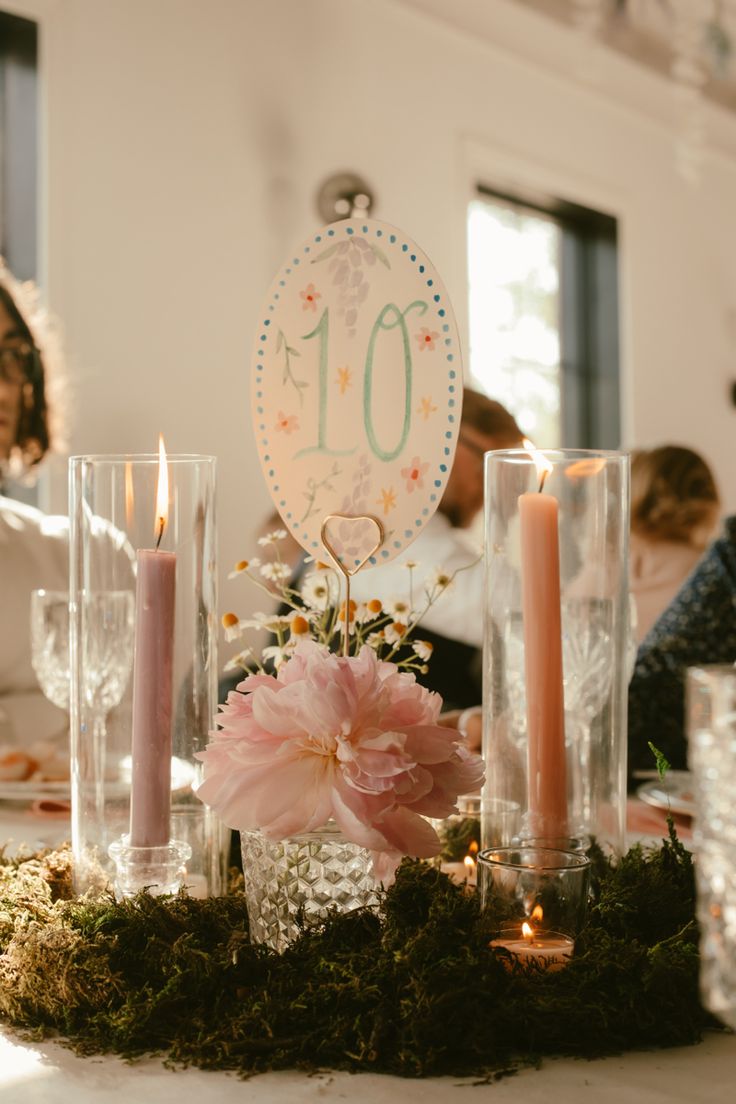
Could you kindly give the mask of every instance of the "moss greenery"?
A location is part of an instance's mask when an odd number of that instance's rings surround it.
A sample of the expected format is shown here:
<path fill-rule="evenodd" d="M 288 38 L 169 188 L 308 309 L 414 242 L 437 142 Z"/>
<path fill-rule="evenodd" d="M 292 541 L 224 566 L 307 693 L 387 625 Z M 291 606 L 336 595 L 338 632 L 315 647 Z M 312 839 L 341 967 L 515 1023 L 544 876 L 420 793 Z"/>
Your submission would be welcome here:
<path fill-rule="evenodd" d="M 156 1052 L 172 1063 L 250 1073 L 281 1068 L 371 1070 L 413 1077 L 444 1074 L 494 1077 L 549 1055 L 601 1056 L 635 1048 L 654 1048 L 695 1043 L 711 1022 L 698 999 L 698 961 L 692 860 L 673 832 L 659 849 L 634 848 L 614 866 L 597 856 L 596 902 L 571 964 L 556 973 L 525 969 L 489 949 L 487 925 L 476 899 L 429 865 L 405 860 L 394 886 L 383 896 L 379 914 L 360 910 L 309 928 L 281 955 L 250 943 L 243 893 L 207 900 L 141 895 L 131 902 L 72 897 L 68 850 L 0 860 L 0 1019 L 37 1037 L 59 1033 L 80 1054 L 113 1052 L 130 1058 Z"/>

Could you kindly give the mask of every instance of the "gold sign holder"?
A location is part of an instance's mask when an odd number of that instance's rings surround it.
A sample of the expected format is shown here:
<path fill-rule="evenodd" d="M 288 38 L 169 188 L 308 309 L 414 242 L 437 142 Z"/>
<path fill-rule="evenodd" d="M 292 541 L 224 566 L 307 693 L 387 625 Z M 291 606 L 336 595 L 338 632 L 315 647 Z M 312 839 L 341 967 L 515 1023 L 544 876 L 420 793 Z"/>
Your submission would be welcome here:
<path fill-rule="evenodd" d="M 324 547 L 338 571 L 345 577 L 345 595 L 342 654 L 346 657 L 349 653 L 350 607 L 350 579 L 359 572 L 384 542 L 385 536 L 384 528 L 380 520 L 371 515 L 354 515 L 330 514 L 324 517 L 321 529 L 321 539 Z M 375 528 L 377 539 L 375 543 L 360 562 L 351 568 L 344 564 L 331 543 L 327 534 L 327 528 L 332 521 L 363 522 L 368 522 Z"/>

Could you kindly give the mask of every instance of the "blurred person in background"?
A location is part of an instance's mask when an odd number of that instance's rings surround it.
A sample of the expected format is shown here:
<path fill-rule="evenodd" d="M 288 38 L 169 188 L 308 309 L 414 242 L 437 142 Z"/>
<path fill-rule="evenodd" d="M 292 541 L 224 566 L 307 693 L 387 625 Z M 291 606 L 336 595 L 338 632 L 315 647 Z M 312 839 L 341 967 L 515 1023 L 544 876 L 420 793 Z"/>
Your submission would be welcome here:
<path fill-rule="evenodd" d="M 442 695 L 446 711 L 477 705 L 482 699 L 482 673 L 481 654 L 483 639 L 484 582 L 482 547 L 469 531 L 484 506 L 484 454 L 489 450 L 522 447 L 524 438 L 513 416 L 499 403 L 470 388 L 465 388 L 459 433 L 453 466 L 437 511 L 410 546 L 389 563 L 360 572 L 351 579 L 351 598 L 357 602 L 380 601 L 384 610 L 400 624 L 413 603 L 415 613 L 424 606 L 424 588 L 435 588 L 439 571 L 445 579 L 451 579 L 411 636 L 428 644 L 427 673 L 418 675 L 419 682 Z M 295 570 L 289 585 L 297 587 L 310 572 L 298 543 L 290 537 L 279 544 L 279 555 Z M 242 680 L 242 674 L 220 682 L 220 700 Z M 276 513 L 267 520 L 263 532 L 284 524 Z"/>
<path fill-rule="evenodd" d="M 13 484 L 31 483 L 49 450 L 59 445 L 58 411 L 49 400 L 50 375 L 57 379 L 61 372 L 61 357 L 55 335 L 31 285 L 16 282 L 0 258 L 0 778 L 7 745 L 28 744 L 67 732 L 68 716 L 42 697 L 31 663 L 30 628 L 30 595 L 33 588 L 67 591 L 69 586 L 68 551 L 68 523 L 66 517 L 51 517 L 7 495 Z"/>
<path fill-rule="evenodd" d="M 629 690 L 629 777 L 642 770 L 651 771 L 654 762 L 648 745 L 649 740 L 664 753 L 673 768 L 684 769 L 687 764 L 687 741 L 685 723 L 685 682 L 687 667 L 708 664 L 732 664 L 736 662 L 736 515 L 726 519 L 723 535 L 710 546 L 673 600 L 648 633 L 639 649 Z"/>
<path fill-rule="evenodd" d="M 641 642 L 673 599 L 702 556 L 716 529 L 721 508 L 719 492 L 712 472 L 706 461 L 695 451 L 681 446 L 665 445 L 654 449 L 633 452 L 631 468 L 631 510 L 630 585 L 637 611 L 636 641 Z"/>

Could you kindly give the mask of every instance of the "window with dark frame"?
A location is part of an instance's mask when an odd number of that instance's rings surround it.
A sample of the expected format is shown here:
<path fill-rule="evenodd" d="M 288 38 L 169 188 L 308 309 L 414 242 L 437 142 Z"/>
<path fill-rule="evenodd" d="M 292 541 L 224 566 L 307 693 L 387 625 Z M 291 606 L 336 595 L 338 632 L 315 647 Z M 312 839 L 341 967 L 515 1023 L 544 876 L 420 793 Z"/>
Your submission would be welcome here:
<path fill-rule="evenodd" d="M 0 10 L 0 253 L 18 279 L 34 279 L 37 275 L 37 236 L 38 220 L 37 197 L 38 163 L 38 28 L 35 22 Z"/>
<path fill-rule="evenodd" d="M 612 216 L 565 201 L 504 193 L 482 186 L 468 207 L 469 294 L 471 383 L 508 407 L 516 417 L 523 431 L 540 447 L 618 448 L 620 441 L 620 412 L 617 223 Z"/>

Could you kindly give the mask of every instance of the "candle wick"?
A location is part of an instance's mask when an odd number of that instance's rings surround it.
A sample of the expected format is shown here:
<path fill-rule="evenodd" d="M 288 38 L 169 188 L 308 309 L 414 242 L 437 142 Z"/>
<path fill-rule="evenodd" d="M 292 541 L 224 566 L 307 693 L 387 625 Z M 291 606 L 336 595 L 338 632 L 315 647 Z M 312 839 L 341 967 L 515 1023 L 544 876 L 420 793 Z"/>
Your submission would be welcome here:
<path fill-rule="evenodd" d="M 159 528 L 158 537 L 156 543 L 156 551 L 158 551 L 162 538 L 165 526 L 165 519 L 162 515 L 159 519 Z"/>
<path fill-rule="evenodd" d="M 538 489 L 538 493 L 543 493 L 544 486 L 548 473 L 548 469 L 543 469 L 540 476 L 540 480 Z"/>

